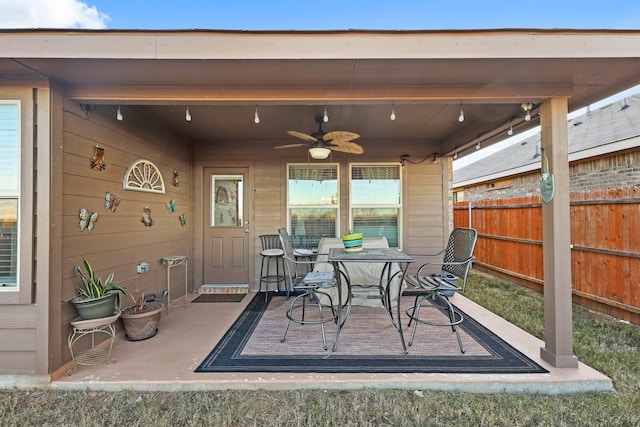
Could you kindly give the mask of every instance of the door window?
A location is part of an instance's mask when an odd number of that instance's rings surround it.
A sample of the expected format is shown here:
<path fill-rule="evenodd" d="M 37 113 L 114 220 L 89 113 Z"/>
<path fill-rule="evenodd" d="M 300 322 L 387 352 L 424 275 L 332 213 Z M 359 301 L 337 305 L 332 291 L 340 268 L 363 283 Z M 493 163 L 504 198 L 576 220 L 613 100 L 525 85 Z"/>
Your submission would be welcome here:
<path fill-rule="evenodd" d="M 213 201 L 212 205 L 210 221 L 210 226 L 215 227 L 241 227 L 243 224 L 243 175 L 213 175 L 211 188 L 212 190 L 211 200 Z"/>

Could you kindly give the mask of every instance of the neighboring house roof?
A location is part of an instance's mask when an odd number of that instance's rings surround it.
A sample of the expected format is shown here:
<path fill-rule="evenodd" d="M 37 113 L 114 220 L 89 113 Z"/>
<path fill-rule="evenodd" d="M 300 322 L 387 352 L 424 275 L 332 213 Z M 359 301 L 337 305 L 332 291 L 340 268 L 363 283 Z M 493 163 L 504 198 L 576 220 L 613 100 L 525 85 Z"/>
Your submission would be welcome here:
<path fill-rule="evenodd" d="M 568 121 L 568 141 L 569 157 L 570 161 L 581 159 L 634 147 L 640 146 L 640 93 L 623 99 L 593 111 L 587 111 L 584 115 L 576 117 Z M 501 178 L 540 169 L 540 132 L 532 136 L 484 158 L 454 171 L 453 178 L 455 187 L 459 187 Z"/>

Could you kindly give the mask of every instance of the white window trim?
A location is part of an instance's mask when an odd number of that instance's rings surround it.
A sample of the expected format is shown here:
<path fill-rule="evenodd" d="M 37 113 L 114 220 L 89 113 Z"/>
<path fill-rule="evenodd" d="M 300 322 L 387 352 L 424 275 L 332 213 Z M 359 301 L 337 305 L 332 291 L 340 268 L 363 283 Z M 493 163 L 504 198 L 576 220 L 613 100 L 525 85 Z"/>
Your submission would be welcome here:
<path fill-rule="evenodd" d="M 336 207 L 336 227 L 335 225 L 336 235 L 335 237 L 339 237 L 340 231 L 341 205 L 342 207 L 341 198 L 341 190 L 340 165 L 336 163 L 319 164 L 299 163 L 286 163 L 286 182 L 285 186 L 286 190 L 286 215 L 287 229 L 292 234 L 290 211 L 293 208 L 318 208 L 325 207 L 329 208 Z M 321 167 L 332 166 L 336 168 L 337 192 L 337 203 L 334 205 L 291 205 L 289 202 L 289 188 L 290 166 L 304 166 L 313 167 Z"/>
<path fill-rule="evenodd" d="M 349 229 L 354 230 L 353 221 L 353 207 L 374 208 L 395 208 L 399 209 L 398 216 L 397 232 L 398 236 L 398 248 L 402 251 L 403 243 L 403 231 L 402 221 L 404 208 L 403 185 L 403 176 L 400 164 L 396 162 L 355 162 L 349 164 L 348 172 L 349 190 L 348 217 Z M 353 192 L 352 185 L 352 171 L 354 166 L 397 166 L 399 169 L 399 176 L 400 186 L 399 191 L 400 199 L 400 203 L 396 205 L 389 205 L 385 204 L 377 205 L 358 205 L 354 206 L 352 199 Z"/>
<path fill-rule="evenodd" d="M 21 191 L 22 179 L 22 115 L 22 102 L 18 99 L 0 99 L 0 104 L 7 105 L 16 105 L 17 107 L 17 160 L 17 185 L 15 189 L 11 190 L 4 190 L 0 189 L 0 198 L 13 199 L 17 199 L 17 214 L 16 227 L 18 235 L 17 238 L 16 275 L 16 287 L 0 287 L 0 293 L 16 293 L 20 292 L 21 274 L 20 275 L 22 240 L 24 237 L 22 231 L 21 211 L 22 199 Z"/>

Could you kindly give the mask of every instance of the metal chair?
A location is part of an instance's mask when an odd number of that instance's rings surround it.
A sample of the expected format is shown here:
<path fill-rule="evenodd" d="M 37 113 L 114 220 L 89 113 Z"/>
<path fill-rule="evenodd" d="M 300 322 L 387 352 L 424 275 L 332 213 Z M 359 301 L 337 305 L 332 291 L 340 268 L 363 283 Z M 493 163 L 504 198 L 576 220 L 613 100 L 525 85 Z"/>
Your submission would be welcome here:
<path fill-rule="evenodd" d="M 302 265 L 307 266 L 314 261 L 301 260 L 297 258 L 291 243 L 291 238 L 286 229 L 280 227 L 279 234 L 284 254 L 285 273 L 288 289 L 295 294 L 286 313 L 287 323 L 281 342 L 285 341 L 291 322 L 297 323 L 301 325 L 310 324 L 320 324 L 324 348 L 328 349 L 325 334 L 324 324 L 337 321 L 337 311 L 333 305 L 332 297 L 324 290 L 338 285 L 333 271 L 327 272 L 307 272 L 303 277 L 297 269 Z M 318 315 L 311 317 L 306 311 L 307 302 L 318 308 Z M 329 315 L 324 314 L 329 311 Z"/>
<path fill-rule="evenodd" d="M 409 327 L 414 322 L 413 329 L 407 345 L 412 346 L 418 323 L 427 324 L 435 326 L 449 326 L 456 334 L 461 352 L 465 352 L 457 327 L 463 320 L 462 314 L 453 307 L 448 298 L 458 292 L 464 292 L 466 285 L 469 270 L 474 259 L 473 253 L 477 238 L 477 230 L 470 228 L 456 228 L 450 234 L 447 246 L 444 250 L 434 254 L 414 256 L 432 257 L 444 254 L 442 262 L 426 263 L 419 267 L 416 275 L 406 275 L 405 280 L 408 289 L 416 293 L 413 305 L 405 311 L 409 318 Z M 419 317 L 425 301 L 431 302 L 433 308 L 444 305 L 449 318 L 449 322 L 436 322 Z M 435 266 L 441 268 L 438 273 L 427 273 Z"/>
<path fill-rule="evenodd" d="M 280 283 L 284 284 L 287 297 L 289 296 L 289 290 L 286 285 L 283 256 L 284 252 L 281 245 L 279 234 L 268 234 L 266 235 L 260 235 L 262 249 L 260 254 L 262 257 L 259 288 L 259 293 L 262 289 L 263 282 L 265 286 L 265 301 L 267 301 L 269 292 L 269 283 L 275 283 L 276 291 L 280 291 Z M 276 274 L 271 274 L 271 263 L 275 263 Z"/>

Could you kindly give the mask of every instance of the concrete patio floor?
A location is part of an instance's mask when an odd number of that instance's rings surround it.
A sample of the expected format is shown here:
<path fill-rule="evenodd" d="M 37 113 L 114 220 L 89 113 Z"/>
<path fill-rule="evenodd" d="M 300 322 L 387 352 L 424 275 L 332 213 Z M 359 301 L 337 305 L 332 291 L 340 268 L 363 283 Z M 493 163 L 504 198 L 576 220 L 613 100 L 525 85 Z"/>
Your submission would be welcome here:
<path fill-rule="evenodd" d="M 65 390 L 100 390 L 113 391 L 127 389 L 146 391 L 188 391 L 238 389 L 250 390 L 255 389 L 338 389 L 391 388 L 492 393 L 496 392 L 557 394 L 585 392 L 613 392 L 612 382 L 608 377 L 580 362 L 578 369 L 556 369 L 544 362 L 539 355 L 543 342 L 459 294 L 452 301 L 464 311 L 550 372 L 543 374 L 422 374 L 410 373 L 398 374 L 240 373 L 194 373 L 195 369 L 209 353 L 254 295 L 250 294 L 240 303 L 190 303 L 185 307 L 173 307 L 170 314 L 164 313 L 156 336 L 144 341 L 128 342 L 122 332 L 116 336 L 112 351 L 115 363 L 89 366 L 78 365 L 75 375 L 67 375 L 67 370 L 73 365 L 67 364 L 54 374 L 50 387 Z M 189 294 L 190 301 L 198 294 Z"/>

